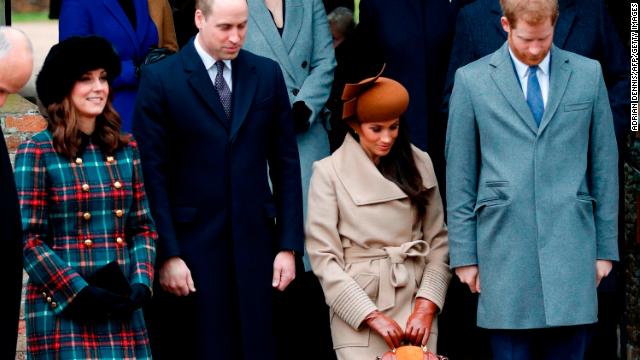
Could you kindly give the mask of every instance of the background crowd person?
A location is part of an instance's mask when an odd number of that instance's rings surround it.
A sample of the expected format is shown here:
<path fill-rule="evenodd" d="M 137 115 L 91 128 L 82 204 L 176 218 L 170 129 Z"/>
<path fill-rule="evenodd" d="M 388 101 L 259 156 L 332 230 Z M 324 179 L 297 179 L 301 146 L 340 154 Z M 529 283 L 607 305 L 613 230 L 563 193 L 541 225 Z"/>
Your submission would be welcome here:
<path fill-rule="evenodd" d="M 307 194 L 313 163 L 329 155 L 330 149 L 327 129 L 330 116 L 326 104 L 330 94 L 336 64 L 330 31 L 322 0 L 249 0 L 249 23 L 244 48 L 258 55 L 264 56 L 278 62 L 283 73 L 292 110 L 293 123 L 297 138 L 302 183 L 303 213 L 307 210 Z M 280 357 L 296 359 L 304 349 L 311 347 L 317 350 L 309 352 L 311 358 L 325 359 L 332 354 L 328 326 L 328 310 L 324 303 L 321 287 L 312 272 L 305 255 L 305 268 L 299 263 L 296 280 L 288 291 L 277 297 L 276 304 L 280 320 L 276 330 L 283 353 Z M 304 327 L 307 331 L 290 333 L 288 329 Z M 307 315 L 303 319 L 298 316 L 303 312 Z M 290 321 L 284 321 L 288 315 Z"/>
<path fill-rule="evenodd" d="M 629 58 L 604 5 L 602 0 L 559 0 L 559 15 L 555 28 L 553 42 L 557 47 L 600 61 L 613 113 L 613 118 L 619 145 L 623 145 L 623 137 L 627 130 L 630 113 L 630 89 Z M 503 30 L 500 20 L 502 13 L 499 0 L 479 0 L 461 10 L 458 17 L 448 73 L 445 100 L 449 97 L 452 89 L 455 71 L 461 67 L 493 52 L 502 46 L 507 39 L 507 33 Z M 451 357 L 476 360 L 480 357 L 488 357 L 488 339 L 483 331 L 475 329 L 475 310 L 477 303 L 477 295 L 469 294 L 466 287 L 455 278 L 452 281 L 447 299 L 447 306 L 441 317 L 441 350 Z M 617 331 L 623 299 L 622 277 L 618 275 L 615 265 L 614 270 L 598 289 L 599 295 L 599 328 L 594 340 L 596 347 L 592 348 L 588 356 L 615 358 L 618 346 Z M 461 337 L 475 346 L 463 347 L 458 346 Z"/>
<path fill-rule="evenodd" d="M 148 4 L 149 14 L 156 27 L 158 34 L 158 42 L 157 46 L 160 48 L 164 48 L 174 52 L 178 51 L 178 45 L 174 21 L 173 18 L 173 11 L 168 1 L 169 0 L 148 0 Z"/>
<path fill-rule="evenodd" d="M 357 58 L 356 53 L 356 48 L 353 37 L 355 28 L 355 23 L 353 19 L 353 11 L 346 7 L 336 7 L 327 16 L 332 35 L 336 61 L 336 65 L 330 98 L 327 103 L 327 107 L 331 112 L 329 137 L 331 152 L 335 151 L 341 145 L 348 130 L 348 126 L 342 120 L 342 102 L 341 97 L 344 87 L 351 77 L 352 73 L 356 72 L 357 64 L 353 60 Z"/>
<path fill-rule="evenodd" d="M 474 293 L 480 293 L 477 309 L 477 325 L 488 330 L 494 359 L 584 359 L 590 335 L 590 325 L 598 321 L 596 288 L 618 258 L 617 234 L 618 202 L 617 150 L 611 109 L 600 64 L 596 61 L 554 47 L 554 24 L 562 37 L 569 26 L 558 19 L 558 4 L 556 0 L 502 0 L 501 28 L 508 33 L 507 41 L 495 52 L 457 70 L 450 102 L 446 144 L 448 216 L 451 264 L 461 281 Z M 497 30 L 492 23 L 472 28 L 484 39 Z"/>
<path fill-rule="evenodd" d="M 293 252 L 302 253 L 304 236 L 299 158 L 285 81 L 277 63 L 242 49 L 249 22 L 248 3 L 244 0 L 203 0 L 198 2 L 194 17 L 199 33 L 176 54 L 160 62 L 144 67 L 135 113 L 134 132 L 139 139 L 147 188 L 159 234 L 158 249 L 158 282 L 147 316 L 155 359 L 276 359 L 274 324 L 281 320 L 273 315 L 272 290 L 284 291 L 296 276 Z M 288 329 L 289 334 L 300 329 Z"/>
<path fill-rule="evenodd" d="M 53 46 L 46 58 L 36 82 L 38 97 L 47 110 L 48 128 L 20 146 L 16 156 L 16 183 L 21 206 L 24 237 L 24 267 L 29 276 L 26 292 L 26 308 L 27 358 L 129 358 L 147 359 L 151 357 L 149 344 L 141 307 L 150 296 L 154 270 L 156 232 L 145 195 L 137 145 L 129 136 L 120 132 L 120 119 L 111 104 L 111 85 L 120 72 L 120 61 L 107 40 L 94 36 L 69 38 Z"/>
<path fill-rule="evenodd" d="M 0 272 L 6 279 L 4 290 L 7 303 L 0 313 L 0 358 L 11 359 L 15 358 L 21 295 L 22 291 L 22 238 L 20 212 L 13 172 L 3 134 L 0 129 L 0 238 L 2 242 L 5 255 L 0 263 Z M 0 26 L 0 109 L 4 105 L 9 94 L 18 92 L 27 82 L 31 75 L 33 64 L 33 51 L 29 40 L 21 31 L 8 27 Z"/>
<path fill-rule="evenodd" d="M 158 31 L 150 16 L 147 0 L 107 0 L 96 3 L 92 0 L 63 0 L 59 22 L 59 35 L 60 41 L 75 35 L 98 35 L 104 37 L 112 43 L 120 59 L 122 70 L 119 77 L 113 82 L 113 104 L 122 121 L 122 130 L 131 131 L 132 116 L 139 83 L 139 68 L 151 48 L 158 46 Z"/>
<path fill-rule="evenodd" d="M 444 129 L 438 119 L 449 57 L 457 12 L 463 1 L 459 0 L 432 0 L 428 1 L 414 0 L 403 0 L 395 1 L 392 7 L 387 0 L 361 0 L 359 6 L 359 21 L 356 28 L 357 58 L 356 62 L 360 71 L 352 73 L 352 81 L 357 81 L 379 69 L 382 63 L 386 63 L 386 75 L 398 81 L 406 87 L 412 100 L 403 117 L 408 128 L 411 142 L 416 146 L 430 154 L 439 177 L 443 177 L 444 163 L 443 153 L 444 139 Z"/>
<path fill-rule="evenodd" d="M 345 87 L 343 97 L 346 101 L 343 116 L 354 132 L 346 135 L 343 145 L 329 157 L 315 163 L 309 194 L 309 207 L 306 225 L 306 245 L 313 269 L 321 282 L 330 312 L 332 339 L 338 360 L 372 359 L 390 349 L 399 346 L 403 339 L 415 345 L 424 346 L 435 352 L 437 337 L 437 314 L 443 305 L 450 274 L 448 263 L 447 232 L 444 222 L 444 212 L 432 163 L 428 155 L 412 145 L 400 118 L 407 108 L 409 96 L 405 88 L 394 80 L 377 76 Z"/>

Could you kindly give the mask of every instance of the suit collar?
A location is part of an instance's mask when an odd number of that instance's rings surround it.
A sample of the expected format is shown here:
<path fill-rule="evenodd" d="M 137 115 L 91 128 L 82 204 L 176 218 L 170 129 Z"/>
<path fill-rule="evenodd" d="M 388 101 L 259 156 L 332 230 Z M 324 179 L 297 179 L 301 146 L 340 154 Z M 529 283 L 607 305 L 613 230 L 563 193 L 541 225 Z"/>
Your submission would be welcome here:
<path fill-rule="evenodd" d="M 228 123 L 225 112 L 203 62 L 196 50 L 194 44 L 195 38 L 192 38 L 186 46 L 182 49 L 180 53 L 183 60 L 184 69 L 187 74 L 187 80 L 190 85 L 203 102 L 205 102 L 215 115 L 214 117 L 225 129 L 229 130 Z"/>
<path fill-rule="evenodd" d="M 304 8 L 301 0 L 285 0 L 285 15 L 284 30 L 282 36 L 282 40 L 288 53 L 291 51 L 295 43 L 297 38 L 300 33 L 300 29 L 302 25 L 302 21 L 304 17 Z"/>
<path fill-rule="evenodd" d="M 569 65 L 569 60 L 565 52 L 552 45 L 551 50 L 551 64 L 549 70 L 549 92 L 547 104 L 540 126 L 537 126 L 525 99 L 512 63 L 507 42 L 505 42 L 502 47 L 491 55 L 490 64 L 492 68 L 491 75 L 496 85 L 521 119 L 530 129 L 534 133 L 540 135 L 544 130 L 553 117 L 565 92 L 571 73 L 571 69 Z"/>
<path fill-rule="evenodd" d="M 491 72 L 490 74 L 495 84 L 503 95 L 507 100 L 521 119 L 530 129 L 534 133 L 538 133 L 538 127 L 526 102 L 515 71 L 511 59 L 508 46 L 508 42 L 505 42 L 499 50 L 493 53 L 490 60 Z"/>
<path fill-rule="evenodd" d="M 148 14 L 149 12 L 146 1 L 134 1 L 134 5 L 136 14 L 136 28 L 134 29 L 126 14 L 120 5 L 119 5 L 117 0 L 103 0 L 104 5 L 121 26 L 127 34 L 132 43 L 136 45 L 131 48 L 137 52 L 139 42 L 139 39 L 142 39 L 147 28 L 149 19 Z M 145 54 L 135 54 L 139 57 L 141 57 Z"/>
<path fill-rule="evenodd" d="M 298 83 L 303 82 L 297 78 L 295 68 L 289 56 L 289 51 L 293 47 L 299 31 L 303 16 L 303 6 L 300 0 L 285 0 L 285 19 L 283 36 L 281 37 L 276 28 L 268 9 L 263 0 L 249 0 L 249 14 L 259 29 L 265 40 L 274 53 L 276 60 L 287 74 Z"/>
<path fill-rule="evenodd" d="M 372 204 L 407 198 L 407 196 L 397 185 L 383 176 L 366 154 L 360 145 L 351 135 L 347 134 L 342 146 L 331 156 L 333 166 L 336 172 L 338 178 L 350 196 L 353 202 L 358 206 L 363 205 Z"/>
<path fill-rule="evenodd" d="M 572 71 L 567 53 L 553 45 L 552 44 L 551 53 L 550 78 L 548 101 L 540 126 L 539 135 L 543 132 L 557 111 L 561 101 L 567 88 Z"/>
<path fill-rule="evenodd" d="M 241 50 L 237 57 L 232 62 L 234 70 L 232 73 L 234 88 L 232 99 L 232 118 L 230 136 L 231 141 L 234 141 L 241 126 L 246 118 L 256 93 L 258 78 L 254 64 L 249 62 L 245 51 Z"/>

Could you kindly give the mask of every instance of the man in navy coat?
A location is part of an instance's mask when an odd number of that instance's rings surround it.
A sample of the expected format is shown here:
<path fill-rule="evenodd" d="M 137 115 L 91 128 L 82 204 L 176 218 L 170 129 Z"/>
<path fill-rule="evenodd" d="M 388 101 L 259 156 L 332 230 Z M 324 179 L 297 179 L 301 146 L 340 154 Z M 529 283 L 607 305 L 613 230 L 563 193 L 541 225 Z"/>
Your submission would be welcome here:
<path fill-rule="evenodd" d="M 0 312 L 0 358 L 13 359 L 15 355 L 22 284 L 22 238 L 20 212 L 12 168 L 5 144 L 4 137 L 0 130 L 0 240 L 4 255 L 0 264 L 0 272 L 6 280 L 3 291 L 9 302 Z M 7 27 L 0 27 L 0 109 L 4 104 L 8 95 L 19 91 L 26 83 L 30 77 L 33 65 L 32 49 L 29 39 L 20 31 Z"/>
<path fill-rule="evenodd" d="M 158 231 L 158 282 L 153 303 L 147 314 L 154 358 L 165 359 L 274 359 L 273 323 L 271 299 L 273 288 L 283 291 L 295 276 L 294 251 L 303 252 L 303 230 L 300 168 L 290 108 L 283 76 L 277 63 L 241 49 L 247 29 L 248 10 L 246 0 L 207 0 L 198 2 L 195 18 L 199 32 L 179 53 L 143 70 L 134 120 L 134 132 L 140 144 L 146 187 Z"/>
<path fill-rule="evenodd" d="M 629 130 L 630 106 L 630 64 L 628 55 L 602 0 L 559 0 L 559 15 L 554 32 L 553 43 L 560 48 L 597 60 L 601 63 L 610 103 L 612 108 L 615 132 L 619 143 L 623 136 Z M 461 9 L 458 16 L 447 77 L 443 121 L 446 121 L 446 113 L 456 70 L 461 67 L 494 52 L 504 44 L 507 39 L 507 33 L 503 30 L 500 20 L 502 13 L 499 0 L 479 0 Z M 439 348 L 450 357 L 468 359 L 487 358 L 482 333 L 472 329 L 475 316 L 474 310 L 477 298 L 470 298 L 466 286 L 462 286 L 455 277 L 450 285 L 446 306 L 440 320 Z M 605 359 L 615 356 L 617 345 L 616 325 L 620 307 L 616 286 L 615 265 L 613 275 L 605 279 L 599 289 L 599 330 L 594 341 L 601 344 L 597 350 Z M 464 347 L 457 346 L 462 338 L 474 342 L 474 346 Z"/>

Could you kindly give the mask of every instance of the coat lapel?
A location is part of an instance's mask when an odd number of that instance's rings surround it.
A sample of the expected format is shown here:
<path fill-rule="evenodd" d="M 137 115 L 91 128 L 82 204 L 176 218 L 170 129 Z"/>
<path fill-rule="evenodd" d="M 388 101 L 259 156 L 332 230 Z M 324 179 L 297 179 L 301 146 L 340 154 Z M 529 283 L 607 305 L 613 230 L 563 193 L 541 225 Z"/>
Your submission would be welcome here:
<path fill-rule="evenodd" d="M 257 77 L 255 73 L 255 66 L 246 62 L 243 51 L 241 51 L 237 58 L 232 63 L 233 90 L 232 105 L 232 117 L 230 137 L 232 142 L 234 141 L 239 129 L 246 118 L 256 91 L 257 85 Z M 238 96 L 235 94 L 241 94 Z"/>
<path fill-rule="evenodd" d="M 135 0 L 134 3 L 136 14 L 136 22 L 137 26 L 134 30 L 136 35 L 138 39 L 143 39 L 148 28 L 148 21 L 150 20 L 148 4 L 147 1 L 139 1 Z"/>
<path fill-rule="evenodd" d="M 282 36 L 282 40 L 287 53 L 291 51 L 299 34 L 304 14 L 304 7 L 300 0 L 285 0 L 285 15 L 284 30 Z"/>
<path fill-rule="evenodd" d="M 130 22 L 120 5 L 117 2 L 117 0 L 104 0 L 103 2 L 105 6 L 112 15 L 118 22 L 126 32 L 130 39 L 132 44 L 138 44 L 138 39 Z M 139 17 L 137 15 L 138 23 L 138 28 L 140 28 Z M 136 13 L 139 13 L 137 6 L 136 8 Z M 132 48 L 137 49 L 137 45 Z"/>
<path fill-rule="evenodd" d="M 220 122 L 227 130 L 229 130 L 225 112 L 215 89 L 207 71 L 201 59 L 195 49 L 193 41 L 198 41 L 194 37 L 181 52 L 185 70 L 188 74 L 187 81 L 194 90 L 209 107 L 214 112 L 216 120 Z"/>
<path fill-rule="evenodd" d="M 557 111 L 561 101 L 567 88 L 572 71 L 569 63 L 569 59 L 564 56 L 564 52 L 552 45 L 551 53 L 551 57 L 549 86 L 549 90 L 547 103 L 541 123 L 539 133 L 542 133 Z"/>
<path fill-rule="evenodd" d="M 565 1 L 565 6 L 560 9 L 560 15 L 555 26 L 554 33 L 554 44 L 559 47 L 563 48 L 576 15 L 574 0 Z"/>
<path fill-rule="evenodd" d="M 332 156 L 332 163 L 338 178 L 343 185 L 355 204 L 359 206 L 384 202 L 400 199 L 407 198 L 407 196 L 397 185 L 383 176 L 368 157 L 357 141 L 353 139 L 351 135 L 347 135 L 342 146 Z"/>
<path fill-rule="evenodd" d="M 249 0 L 249 11 L 251 18 L 253 18 L 262 35 L 266 42 L 273 51 L 277 61 L 283 70 L 293 79 L 298 83 L 302 83 L 297 78 L 294 68 L 282 38 L 278 32 L 274 24 L 268 9 L 262 0 Z M 294 28 L 289 30 L 297 32 L 300 28 Z M 285 32 L 288 26 L 285 20 Z M 285 13 L 287 20 L 288 22 L 288 14 Z"/>
<path fill-rule="evenodd" d="M 492 55 L 490 66 L 493 67 L 491 74 L 495 84 L 514 109 L 515 113 L 523 120 L 533 133 L 538 133 L 538 127 L 525 100 L 523 92 L 518 80 L 508 49 L 508 43 L 505 43 L 501 48 Z"/>

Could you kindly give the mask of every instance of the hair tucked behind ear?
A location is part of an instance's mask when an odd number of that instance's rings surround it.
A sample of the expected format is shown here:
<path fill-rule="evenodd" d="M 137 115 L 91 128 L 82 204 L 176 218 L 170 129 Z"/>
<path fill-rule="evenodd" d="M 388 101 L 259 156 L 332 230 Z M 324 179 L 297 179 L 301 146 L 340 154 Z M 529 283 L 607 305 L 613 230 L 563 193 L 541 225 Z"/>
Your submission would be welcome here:
<path fill-rule="evenodd" d="M 78 126 L 78 116 L 76 110 L 71 104 L 70 97 L 66 96 L 61 103 L 53 103 L 49 105 L 47 109 L 48 117 L 48 129 L 52 133 L 54 150 L 59 153 L 71 158 L 76 157 L 81 143 L 81 135 Z M 96 124 L 94 134 L 102 151 L 106 154 L 112 154 L 118 149 L 128 144 L 130 136 L 120 133 L 121 120 L 111 103 L 112 93 L 110 88 L 107 103 L 102 113 L 96 119 Z"/>

